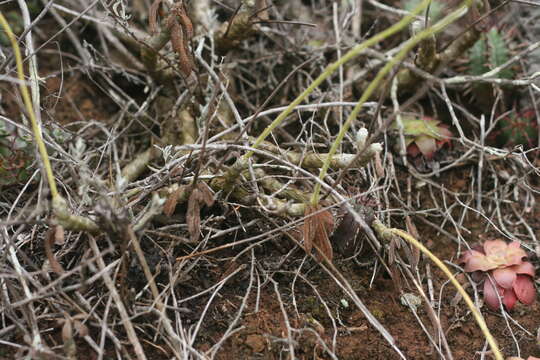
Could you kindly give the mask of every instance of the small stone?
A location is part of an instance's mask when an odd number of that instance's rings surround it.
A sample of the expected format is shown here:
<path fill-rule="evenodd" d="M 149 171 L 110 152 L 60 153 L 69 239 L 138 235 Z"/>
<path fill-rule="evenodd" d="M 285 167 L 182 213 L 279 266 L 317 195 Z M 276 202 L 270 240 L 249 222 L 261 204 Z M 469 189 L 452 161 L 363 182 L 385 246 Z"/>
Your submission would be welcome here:
<path fill-rule="evenodd" d="M 418 305 L 419 307 L 422 303 L 422 302 L 421 298 L 413 294 L 410 293 L 406 293 L 401 296 L 400 300 L 402 305 L 410 307 L 414 312 L 416 312 Z"/>

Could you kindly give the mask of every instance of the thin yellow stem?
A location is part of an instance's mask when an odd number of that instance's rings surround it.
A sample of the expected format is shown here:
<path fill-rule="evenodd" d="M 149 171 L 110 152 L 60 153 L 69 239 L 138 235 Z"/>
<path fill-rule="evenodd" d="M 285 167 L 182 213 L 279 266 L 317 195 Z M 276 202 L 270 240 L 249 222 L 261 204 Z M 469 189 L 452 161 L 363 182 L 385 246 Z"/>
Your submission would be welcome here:
<path fill-rule="evenodd" d="M 503 360 L 503 356 L 501 353 L 495 340 L 491 334 L 486 324 L 482 315 L 473 302 L 467 293 L 455 278 L 446 265 L 436 256 L 419 241 L 403 230 L 394 228 L 386 230 L 403 238 L 417 248 L 426 255 L 439 267 L 461 295 L 469 308 L 489 344 L 494 356 L 496 360 Z"/>
<path fill-rule="evenodd" d="M 413 9 L 411 13 L 392 26 L 369 39 L 361 43 L 353 48 L 337 61 L 328 66 L 320 76 L 311 83 L 309 87 L 302 92 L 283 112 L 279 114 L 277 118 L 265 129 L 255 141 L 251 147 L 257 148 L 266 138 L 294 109 L 298 105 L 322 83 L 327 78 L 335 72 L 341 66 L 355 57 L 367 48 L 372 46 L 379 42 L 400 31 L 414 20 L 415 16 L 424 10 L 432 0 L 423 0 L 418 6 Z M 250 151 L 243 156 L 243 160 L 249 159 L 254 153 L 254 151 Z"/>
<path fill-rule="evenodd" d="M 407 41 L 406 45 L 380 70 L 375 78 L 371 82 L 364 92 L 353 110 L 342 127 L 331 147 L 327 157 L 320 171 L 319 179 L 323 180 L 327 173 L 332 159 L 350 126 L 359 113 L 363 105 L 367 101 L 384 78 L 396 64 L 402 60 L 413 47 L 423 40 L 439 32 L 452 23 L 464 14 L 469 6 L 472 4 L 472 0 L 465 0 L 460 7 L 432 26 L 423 30 Z M 318 205 L 321 187 L 320 183 L 316 183 L 314 189 L 310 202 L 314 205 Z"/>
<path fill-rule="evenodd" d="M 6 20 L 2 12 L 0 12 L 0 23 L 10 40 L 14 52 L 16 63 L 20 89 L 27 112 L 31 122 L 33 132 L 43 164 L 46 175 L 53 200 L 59 197 L 52 169 L 48 155 L 34 111 L 31 98 L 25 82 L 26 83 L 21 52 L 14 34 L 10 26 Z"/>

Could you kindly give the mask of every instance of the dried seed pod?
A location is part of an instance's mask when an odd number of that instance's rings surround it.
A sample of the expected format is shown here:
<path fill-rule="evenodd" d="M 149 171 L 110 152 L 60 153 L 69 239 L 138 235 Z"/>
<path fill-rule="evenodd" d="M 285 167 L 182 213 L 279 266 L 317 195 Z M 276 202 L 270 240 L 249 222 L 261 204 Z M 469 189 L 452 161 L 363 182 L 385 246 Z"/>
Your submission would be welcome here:
<path fill-rule="evenodd" d="M 182 73 L 185 77 L 189 76 L 191 74 L 193 67 L 191 56 L 189 49 L 185 41 L 184 33 L 182 28 L 175 18 L 171 27 L 170 26 L 171 41 L 174 51 L 178 54 L 179 58 L 179 66 Z"/>
<path fill-rule="evenodd" d="M 179 5 L 175 7 L 174 12 L 178 17 L 180 23 L 184 32 L 186 42 L 189 42 L 192 38 L 194 33 L 193 26 L 191 20 L 187 14 L 186 8 L 185 8 L 184 4 L 179 4 Z"/>
<path fill-rule="evenodd" d="M 160 7 L 162 0 L 155 0 L 150 7 L 149 12 L 149 25 L 151 34 L 156 34 L 157 32 L 157 18 Z"/>

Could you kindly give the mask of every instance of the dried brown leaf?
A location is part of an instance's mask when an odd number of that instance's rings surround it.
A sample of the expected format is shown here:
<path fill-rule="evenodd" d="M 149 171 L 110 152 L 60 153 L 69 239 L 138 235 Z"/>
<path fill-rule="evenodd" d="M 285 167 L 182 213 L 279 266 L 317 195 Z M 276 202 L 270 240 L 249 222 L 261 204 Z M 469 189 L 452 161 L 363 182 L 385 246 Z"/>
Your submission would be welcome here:
<path fill-rule="evenodd" d="M 62 329 L 62 339 L 64 343 L 63 346 L 65 355 L 68 359 L 72 360 L 76 359 L 77 350 L 75 341 L 73 335 L 73 328 L 71 319 L 67 318 L 64 322 Z"/>
<path fill-rule="evenodd" d="M 201 198 L 200 192 L 196 187 L 192 192 L 189 198 L 188 203 L 188 207 L 186 217 L 188 228 L 190 234 L 191 240 L 195 242 L 198 241 L 200 234 L 200 204 L 199 202 Z"/>
<path fill-rule="evenodd" d="M 63 236 L 63 227 L 57 225 L 50 229 L 47 234 L 44 243 L 44 249 L 51 268 L 54 272 L 58 274 L 62 274 L 65 272 L 61 264 L 57 261 L 53 251 L 52 247 L 56 240 L 57 236 Z M 61 235 L 57 234 L 61 233 Z"/>
<path fill-rule="evenodd" d="M 83 323 L 81 321 L 75 320 L 73 323 L 73 325 L 78 335 L 82 337 L 88 335 L 89 331 L 87 326 Z"/>
<path fill-rule="evenodd" d="M 406 223 L 407 231 L 416 239 L 420 239 L 418 231 L 416 227 L 409 216 L 406 216 Z M 417 247 L 413 247 L 412 252 L 412 258 L 408 260 L 410 261 L 413 268 L 414 269 L 416 269 L 419 263 L 420 257 L 420 251 Z"/>
<path fill-rule="evenodd" d="M 315 227 L 314 219 L 311 215 L 313 211 L 311 207 L 306 205 L 305 212 L 306 219 L 305 219 L 302 230 L 303 234 L 304 243 L 304 247 L 305 251 L 309 254 L 313 247 L 313 242 L 316 228 Z"/>
<path fill-rule="evenodd" d="M 204 182 L 199 182 L 197 186 L 197 187 L 200 191 L 201 196 L 201 200 L 205 203 L 207 207 L 210 207 L 214 205 L 214 195 L 212 191 L 208 185 Z"/>
<path fill-rule="evenodd" d="M 319 261 L 321 261 L 325 258 L 332 262 L 333 255 L 333 251 L 329 236 L 333 229 L 334 223 L 333 216 L 329 210 L 320 211 L 318 206 L 306 206 L 305 214 L 307 217 L 304 223 L 303 234 L 304 232 L 304 249 L 309 253 L 314 246 L 317 250 L 316 256 Z"/>
<path fill-rule="evenodd" d="M 65 342 L 63 343 L 67 342 L 73 338 L 73 331 L 72 323 L 71 319 L 68 318 L 63 321 L 64 323 L 62 327 L 62 340 Z"/>
<path fill-rule="evenodd" d="M 57 245 L 63 245 L 65 242 L 65 234 L 63 226 L 59 225 L 56 225 L 54 228 L 54 243 Z"/>
<path fill-rule="evenodd" d="M 178 198 L 182 191 L 182 187 L 178 187 L 176 190 L 171 193 L 165 203 L 163 208 L 163 212 L 165 215 L 170 217 L 174 212 L 176 208 L 178 202 Z"/>

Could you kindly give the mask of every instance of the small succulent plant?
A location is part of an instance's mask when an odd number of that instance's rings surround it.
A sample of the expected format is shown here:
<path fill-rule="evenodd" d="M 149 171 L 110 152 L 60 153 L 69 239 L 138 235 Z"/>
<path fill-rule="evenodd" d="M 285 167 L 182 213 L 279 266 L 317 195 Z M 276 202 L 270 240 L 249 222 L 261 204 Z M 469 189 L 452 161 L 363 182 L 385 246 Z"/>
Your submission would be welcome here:
<path fill-rule="evenodd" d="M 465 252 L 460 261 L 465 264 L 465 272 L 476 272 L 481 276 L 484 283 L 483 289 L 485 302 L 490 309 L 495 310 L 499 309 L 499 295 L 507 310 L 512 309 L 517 301 L 529 305 L 534 302 L 536 295 L 536 290 L 534 286 L 535 267 L 529 262 L 524 260 L 527 256 L 526 252 L 522 249 L 519 242 L 515 241 L 508 244 L 502 240 L 492 240 L 486 242 L 480 247 Z"/>
<path fill-rule="evenodd" d="M 439 120 L 429 117 L 423 117 L 419 118 L 414 116 L 403 116 L 402 119 L 403 127 L 403 131 L 405 138 L 405 143 L 407 150 L 407 154 L 413 158 L 423 155 L 426 159 L 431 160 L 436 152 L 447 144 L 450 144 L 450 137 L 453 135 L 446 125 Z M 397 128 L 396 124 L 393 128 Z"/>
<path fill-rule="evenodd" d="M 538 132 L 538 126 L 535 117 L 536 115 L 534 110 L 530 109 L 519 113 L 513 113 L 500 120 L 498 124 L 497 131 L 495 132 L 497 145 L 509 147 L 522 144 L 528 148 L 536 147 Z"/>
<path fill-rule="evenodd" d="M 33 157 L 33 149 L 30 140 L 23 136 L 17 128 L 11 124 L 0 120 L 0 189 L 5 185 L 10 185 L 17 184 L 29 178 L 31 171 L 30 167 Z"/>

